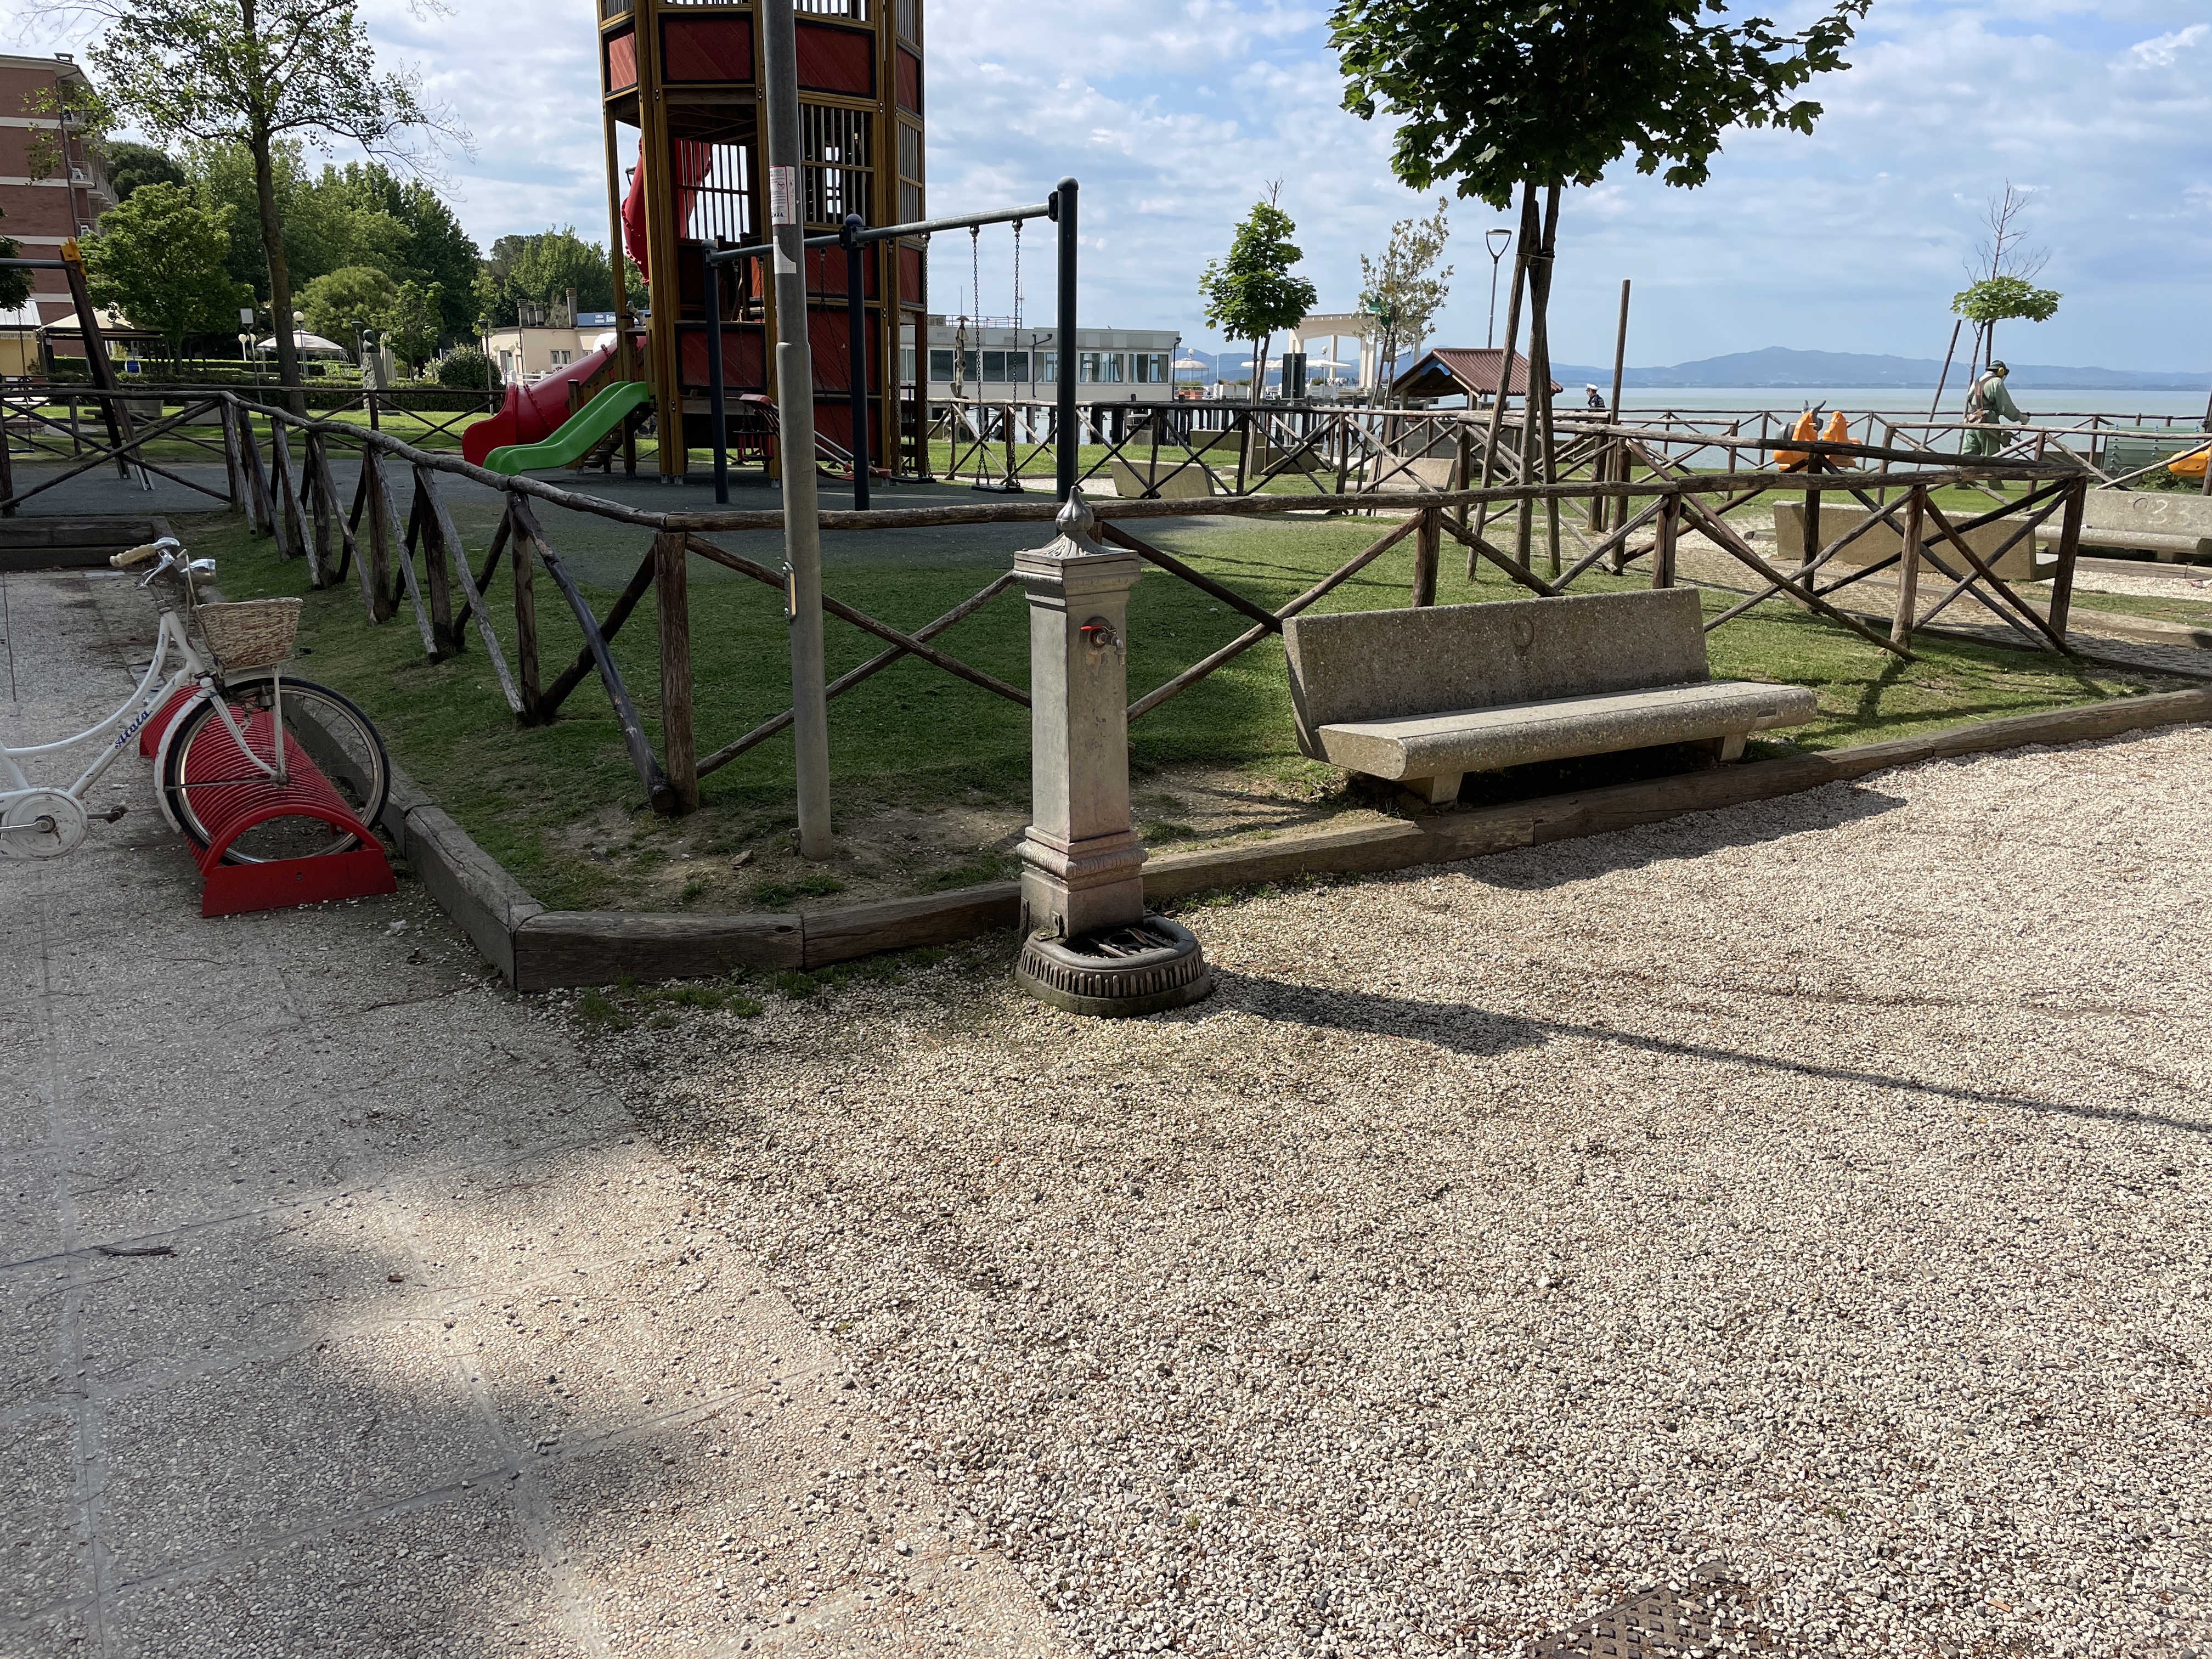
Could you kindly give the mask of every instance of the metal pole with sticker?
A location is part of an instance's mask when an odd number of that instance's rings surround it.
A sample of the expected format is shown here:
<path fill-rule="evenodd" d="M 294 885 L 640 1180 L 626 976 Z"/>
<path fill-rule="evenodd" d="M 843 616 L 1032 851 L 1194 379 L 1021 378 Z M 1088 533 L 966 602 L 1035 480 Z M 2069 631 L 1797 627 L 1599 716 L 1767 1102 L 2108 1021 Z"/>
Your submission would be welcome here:
<path fill-rule="evenodd" d="M 775 369 L 778 410 L 778 445 L 791 609 L 790 634 L 799 853 L 808 860 L 828 859 L 835 851 L 830 809 L 813 380 L 805 286 L 802 269 L 804 155 L 796 70 L 794 0 L 761 0 L 765 64 L 767 158 L 775 284 Z"/>

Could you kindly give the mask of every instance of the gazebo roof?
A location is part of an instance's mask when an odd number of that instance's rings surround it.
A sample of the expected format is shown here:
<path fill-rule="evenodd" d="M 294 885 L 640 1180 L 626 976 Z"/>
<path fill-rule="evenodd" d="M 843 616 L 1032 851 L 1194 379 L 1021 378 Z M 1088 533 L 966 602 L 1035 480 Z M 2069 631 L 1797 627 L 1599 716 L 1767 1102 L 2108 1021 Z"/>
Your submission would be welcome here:
<path fill-rule="evenodd" d="M 1455 395 L 1487 396 L 1496 393 L 1504 353 L 1495 349 L 1432 348 L 1395 379 L 1392 390 L 1395 396 L 1432 398 Z M 1526 396 L 1528 366 L 1525 356 L 1515 355 L 1507 396 Z M 1556 393 L 1564 388 L 1554 380 L 1550 389 Z"/>

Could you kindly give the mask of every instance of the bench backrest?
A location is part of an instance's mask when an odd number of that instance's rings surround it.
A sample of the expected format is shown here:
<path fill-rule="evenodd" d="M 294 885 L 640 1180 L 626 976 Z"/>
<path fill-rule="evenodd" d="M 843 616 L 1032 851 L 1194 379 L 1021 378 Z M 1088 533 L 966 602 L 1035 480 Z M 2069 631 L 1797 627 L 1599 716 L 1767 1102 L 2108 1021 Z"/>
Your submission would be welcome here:
<path fill-rule="evenodd" d="M 2134 530 L 2212 538 L 2212 499 L 2201 495 L 2165 490 L 2090 489 L 2084 496 L 2084 524 L 2087 528 L 2109 531 Z"/>
<path fill-rule="evenodd" d="M 1297 617 L 1284 623 L 1291 689 L 1301 748 L 1310 756 L 1322 752 L 1314 734 L 1323 725 L 1450 712 L 1708 680 L 1710 676 L 1698 590 L 1686 587 L 1470 605 Z"/>

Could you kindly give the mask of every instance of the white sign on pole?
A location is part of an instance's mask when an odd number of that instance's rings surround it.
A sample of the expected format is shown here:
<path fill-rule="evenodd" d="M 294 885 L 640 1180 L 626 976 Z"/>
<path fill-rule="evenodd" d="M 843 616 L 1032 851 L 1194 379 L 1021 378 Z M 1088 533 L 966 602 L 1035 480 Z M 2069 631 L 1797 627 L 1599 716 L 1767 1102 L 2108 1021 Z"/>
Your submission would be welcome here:
<path fill-rule="evenodd" d="M 771 201 L 771 223 L 776 227 L 798 224 L 795 177 L 796 168 L 791 166 L 773 166 L 769 168 Z"/>

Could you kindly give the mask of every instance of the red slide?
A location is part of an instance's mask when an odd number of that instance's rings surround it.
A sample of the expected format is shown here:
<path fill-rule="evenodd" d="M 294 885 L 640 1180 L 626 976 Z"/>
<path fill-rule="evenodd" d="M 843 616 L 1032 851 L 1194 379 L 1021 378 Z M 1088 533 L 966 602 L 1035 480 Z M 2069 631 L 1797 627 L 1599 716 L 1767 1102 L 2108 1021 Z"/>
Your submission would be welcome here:
<path fill-rule="evenodd" d="M 466 428 L 463 433 L 463 455 L 471 465 L 481 465 L 492 449 L 508 445 L 537 443 L 552 435 L 570 417 L 569 386 L 587 381 L 603 368 L 613 353 L 613 347 L 604 347 L 586 354 L 574 362 L 558 368 L 532 386 L 509 385 L 500 411 Z"/>

